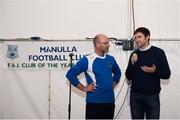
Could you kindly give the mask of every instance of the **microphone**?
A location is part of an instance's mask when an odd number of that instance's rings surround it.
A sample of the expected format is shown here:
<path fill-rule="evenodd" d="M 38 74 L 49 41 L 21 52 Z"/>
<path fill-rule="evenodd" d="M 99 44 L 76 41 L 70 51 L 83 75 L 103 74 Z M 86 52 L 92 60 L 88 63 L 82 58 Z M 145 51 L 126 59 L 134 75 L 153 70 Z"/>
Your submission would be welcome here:
<path fill-rule="evenodd" d="M 132 53 L 131 59 L 131 63 L 134 65 L 137 61 L 138 60 L 138 56 L 137 53 L 133 52 L 135 53 Z"/>
<path fill-rule="evenodd" d="M 70 57 L 74 56 L 74 54 L 72 53 L 70 53 L 69 56 Z"/>

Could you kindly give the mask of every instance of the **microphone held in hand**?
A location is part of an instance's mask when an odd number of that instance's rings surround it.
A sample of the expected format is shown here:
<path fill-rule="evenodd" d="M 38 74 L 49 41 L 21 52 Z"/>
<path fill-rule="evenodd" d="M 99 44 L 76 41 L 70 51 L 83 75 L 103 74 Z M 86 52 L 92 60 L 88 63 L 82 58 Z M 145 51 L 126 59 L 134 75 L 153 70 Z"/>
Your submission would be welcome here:
<path fill-rule="evenodd" d="M 138 57 L 137 53 L 133 53 L 131 57 L 131 62 L 133 65 L 137 62 L 138 58 Z"/>

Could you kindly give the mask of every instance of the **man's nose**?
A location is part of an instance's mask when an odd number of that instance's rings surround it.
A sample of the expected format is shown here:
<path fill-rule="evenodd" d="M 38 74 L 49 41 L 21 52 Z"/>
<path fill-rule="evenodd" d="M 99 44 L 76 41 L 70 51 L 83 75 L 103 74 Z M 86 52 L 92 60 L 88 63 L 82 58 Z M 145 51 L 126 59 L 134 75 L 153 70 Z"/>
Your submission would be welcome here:
<path fill-rule="evenodd" d="M 137 39 L 134 39 L 135 42 L 139 41 L 139 39 L 135 38 Z"/>
<path fill-rule="evenodd" d="M 105 45 L 109 47 L 110 47 L 110 44 Z"/>

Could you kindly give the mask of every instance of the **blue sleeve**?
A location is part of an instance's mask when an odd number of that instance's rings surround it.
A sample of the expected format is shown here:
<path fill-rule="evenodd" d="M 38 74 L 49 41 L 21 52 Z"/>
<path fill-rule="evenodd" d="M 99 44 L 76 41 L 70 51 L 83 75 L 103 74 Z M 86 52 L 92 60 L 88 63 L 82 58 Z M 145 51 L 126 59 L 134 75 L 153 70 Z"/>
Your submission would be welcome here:
<path fill-rule="evenodd" d="M 113 57 L 114 62 L 113 67 L 112 73 L 113 71 L 113 82 L 114 80 L 117 84 L 119 82 L 121 75 L 121 71 L 119 67 L 114 58 Z"/>
<path fill-rule="evenodd" d="M 76 87 L 80 82 L 79 83 L 78 75 L 81 74 L 81 73 L 86 71 L 88 66 L 88 61 L 86 57 L 85 56 L 77 62 L 75 66 L 71 67 L 66 74 L 66 78 L 70 81 L 72 85 Z"/>

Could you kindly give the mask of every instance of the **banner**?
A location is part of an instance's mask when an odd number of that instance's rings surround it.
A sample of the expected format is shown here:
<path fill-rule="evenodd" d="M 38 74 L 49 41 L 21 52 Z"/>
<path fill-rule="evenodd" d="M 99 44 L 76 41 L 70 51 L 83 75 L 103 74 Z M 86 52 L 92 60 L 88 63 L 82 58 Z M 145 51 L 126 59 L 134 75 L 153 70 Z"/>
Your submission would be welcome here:
<path fill-rule="evenodd" d="M 42 69 L 46 70 L 51 69 L 65 69 L 69 67 L 70 67 L 70 59 L 69 55 L 73 52 L 73 64 L 74 64 L 85 55 L 89 54 L 89 53 L 93 52 L 93 45 L 92 41 L 68 41 L 64 42 L 56 41 L 51 42 L 49 41 L 13 41 L 15 42 L 9 41 L 3 41 L 5 42 L 1 42 L 1 55 L 2 68 L 5 69 L 34 69 Z"/>

